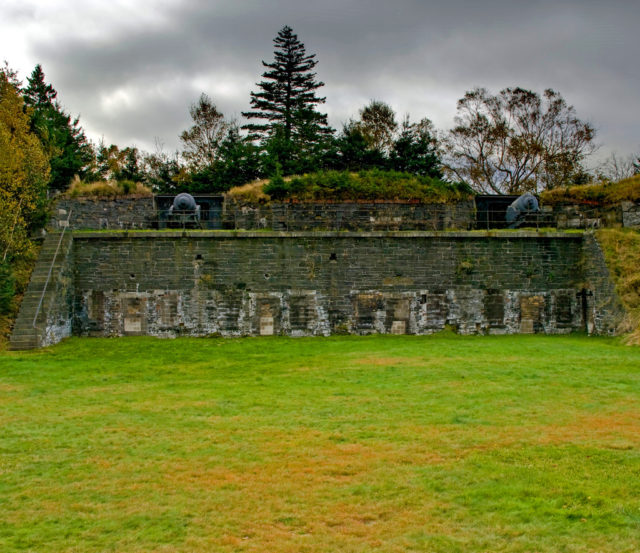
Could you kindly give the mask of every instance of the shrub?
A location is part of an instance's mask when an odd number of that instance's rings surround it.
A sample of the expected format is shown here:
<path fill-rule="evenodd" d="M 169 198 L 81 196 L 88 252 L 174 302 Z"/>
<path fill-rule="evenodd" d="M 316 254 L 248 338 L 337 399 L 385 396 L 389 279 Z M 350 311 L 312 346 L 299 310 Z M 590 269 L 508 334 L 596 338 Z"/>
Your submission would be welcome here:
<path fill-rule="evenodd" d="M 6 262 L 0 262 L 0 314 L 4 315 L 9 313 L 11 311 L 12 301 L 16 292 L 16 282 L 10 264 Z"/>
<path fill-rule="evenodd" d="M 278 200 L 283 199 L 289 195 L 290 191 L 290 183 L 284 180 L 282 176 L 279 171 L 269 180 L 269 181 L 264 187 L 264 192 L 274 199 Z"/>

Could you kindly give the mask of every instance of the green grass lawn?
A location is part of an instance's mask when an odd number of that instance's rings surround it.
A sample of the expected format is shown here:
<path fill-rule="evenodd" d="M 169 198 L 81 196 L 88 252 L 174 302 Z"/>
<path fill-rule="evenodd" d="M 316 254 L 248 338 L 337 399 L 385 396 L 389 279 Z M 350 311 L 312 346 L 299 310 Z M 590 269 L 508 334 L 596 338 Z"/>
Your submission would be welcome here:
<path fill-rule="evenodd" d="M 40 352 L 0 353 L 0 551 L 61 552 L 408 552 L 636 552 L 640 550 L 640 348 L 623 346 L 616 340 L 570 336 L 464 337 L 443 333 L 432 337 L 388 336 L 297 339 L 280 338 L 212 339 L 74 339 Z"/>

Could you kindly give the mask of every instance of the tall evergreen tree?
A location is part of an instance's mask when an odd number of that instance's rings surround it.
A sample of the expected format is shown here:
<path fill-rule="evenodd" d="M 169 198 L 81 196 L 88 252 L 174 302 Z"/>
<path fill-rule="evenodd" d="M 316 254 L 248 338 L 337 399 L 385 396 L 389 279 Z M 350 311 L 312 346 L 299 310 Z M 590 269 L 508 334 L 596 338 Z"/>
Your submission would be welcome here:
<path fill-rule="evenodd" d="M 303 44 L 289 26 L 285 26 L 279 32 L 275 40 L 274 62 L 269 63 L 262 61 L 263 66 L 268 69 L 262 74 L 263 80 L 257 84 L 260 91 L 251 93 L 251 103 L 252 111 L 242 113 L 249 120 L 264 120 L 264 123 L 250 123 L 244 126 L 253 138 L 261 138 L 264 144 L 270 142 L 270 151 L 276 150 L 275 154 L 285 170 L 295 170 L 296 160 L 303 158 L 329 135 L 333 132 L 327 122 L 327 116 L 317 111 L 317 106 L 325 102 L 325 98 L 317 96 L 316 91 L 325 84 L 317 79 L 313 70 L 318 63 L 315 59 L 315 54 L 308 55 Z"/>
<path fill-rule="evenodd" d="M 23 91 L 24 101 L 31 111 L 31 129 L 38 135 L 46 153 L 50 157 L 51 171 L 49 187 L 56 190 L 64 190 L 69 184 L 74 175 L 84 176 L 93 158 L 93 149 L 79 124 L 78 118 L 74 119 L 63 110 L 57 99 L 57 93 L 51 84 L 45 83 L 45 76 L 40 64 L 37 64 L 28 80 L 28 85 Z"/>

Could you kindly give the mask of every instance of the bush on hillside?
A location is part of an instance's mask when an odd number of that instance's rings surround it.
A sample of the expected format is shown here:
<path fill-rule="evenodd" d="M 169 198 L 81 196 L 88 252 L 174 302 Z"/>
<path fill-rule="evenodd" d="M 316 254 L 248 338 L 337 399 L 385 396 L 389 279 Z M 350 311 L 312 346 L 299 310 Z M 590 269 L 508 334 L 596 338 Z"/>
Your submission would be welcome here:
<path fill-rule="evenodd" d="M 0 262 L 0 314 L 3 315 L 9 313 L 11 309 L 13 299 L 16 292 L 16 282 L 10 264 L 6 262 Z"/>

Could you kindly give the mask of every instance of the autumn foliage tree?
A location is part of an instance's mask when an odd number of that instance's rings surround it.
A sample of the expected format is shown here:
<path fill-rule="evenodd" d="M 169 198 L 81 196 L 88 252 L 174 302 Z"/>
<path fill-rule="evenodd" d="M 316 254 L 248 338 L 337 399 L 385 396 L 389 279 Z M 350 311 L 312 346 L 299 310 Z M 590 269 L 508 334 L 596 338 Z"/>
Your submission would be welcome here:
<path fill-rule="evenodd" d="M 450 132 L 446 144 L 446 169 L 450 176 L 468 183 L 478 192 L 506 194 L 518 194 L 528 191 L 534 192 L 572 184 L 583 171 L 582 161 L 594 150 L 595 128 L 577 118 L 574 107 L 568 105 L 560 94 L 550 89 L 545 90 L 543 96 L 521 88 L 507 88 L 494 96 L 482 87 L 468 92 L 458 101 L 456 125 Z"/>
<path fill-rule="evenodd" d="M 49 161 L 37 136 L 31 132 L 29 115 L 24 111 L 24 102 L 15 80 L 15 74 L 6 68 L 0 70 L 0 313 L 7 312 L 13 296 L 14 285 L 11 264 L 14 258 L 28 254 L 31 248 L 29 237 L 30 229 L 42 215 L 46 200 L 46 192 L 49 175 Z"/>
<path fill-rule="evenodd" d="M 184 146 L 183 156 L 189 165 L 196 169 L 202 169 L 214 163 L 219 157 L 222 144 L 231 126 L 230 122 L 226 121 L 223 114 L 219 111 L 208 95 L 202 93 L 197 103 L 192 104 L 189 111 L 193 122 L 192 126 L 181 133 L 180 139 Z"/>
<path fill-rule="evenodd" d="M 395 133 L 398 127 L 395 117 L 395 112 L 387 103 L 377 100 L 372 100 L 370 103 L 360 110 L 360 118 L 354 123 L 365 139 L 370 148 L 383 154 L 388 153 L 393 144 Z"/>
<path fill-rule="evenodd" d="M 31 132 L 29 116 L 24 110 L 24 102 L 19 92 L 4 70 L 0 72 L 0 260 L 5 261 L 13 255 L 25 250 L 28 246 L 28 230 L 43 207 L 46 200 L 46 187 L 50 172 L 48 159 L 36 135 Z"/>

